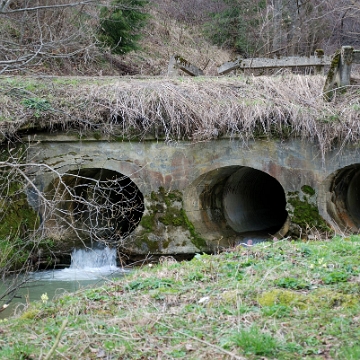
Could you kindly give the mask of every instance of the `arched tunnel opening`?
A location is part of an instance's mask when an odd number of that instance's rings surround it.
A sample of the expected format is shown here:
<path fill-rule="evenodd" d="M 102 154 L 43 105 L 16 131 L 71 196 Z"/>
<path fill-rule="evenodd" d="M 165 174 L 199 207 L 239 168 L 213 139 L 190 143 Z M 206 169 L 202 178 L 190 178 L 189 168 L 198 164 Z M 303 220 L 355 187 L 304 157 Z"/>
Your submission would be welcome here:
<path fill-rule="evenodd" d="M 58 215 L 63 218 L 62 227 L 68 226 L 70 232 L 72 231 L 82 238 L 81 240 L 85 243 L 96 241 L 102 243 L 112 243 L 121 241 L 131 234 L 140 222 L 144 211 L 144 200 L 143 195 L 135 183 L 127 176 L 115 171 L 101 168 L 89 168 L 70 172 L 52 182 L 51 186 L 53 197 L 57 202 L 56 206 Z"/>
<path fill-rule="evenodd" d="M 327 212 L 330 217 L 342 231 L 354 233 L 358 233 L 360 230 L 360 164 L 355 164 L 344 168 L 331 175 L 327 182 L 329 184 L 328 187 Z"/>
<path fill-rule="evenodd" d="M 282 186 L 275 178 L 264 172 L 250 167 L 232 166 L 218 169 L 205 177 L 204 181 L 209 183 L 205 186 L 201 184 L 197 185 L 205 188 L 200 195 L 201 204 L 203 215 L 209 221 L 216 225 L 218 231 L 228 234 L 232 233 L 240 237 L 245 237 L 249 235 L 255 238 L 269 238 L 269 235 L 273 235 L 282 230 L 286 233 L 286 224 L 288 216 L 286 209 L 286 198 L 284 190 Z"/>

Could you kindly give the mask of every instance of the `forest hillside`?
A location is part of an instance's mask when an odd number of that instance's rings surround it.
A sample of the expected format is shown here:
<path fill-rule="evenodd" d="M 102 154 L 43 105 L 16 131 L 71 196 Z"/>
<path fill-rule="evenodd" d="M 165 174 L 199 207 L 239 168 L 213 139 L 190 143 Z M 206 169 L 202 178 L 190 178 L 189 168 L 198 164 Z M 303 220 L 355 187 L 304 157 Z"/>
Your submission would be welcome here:
<path fill-rule="evenodd" d="M 224 62 L 236 57 L 271 57 L 296 55 L 309 56 L 317 49 L 323 49 L 326 54 L 332 54 L 343 45 L 360 46 L 360 3 L 355 0 L 210 0 L 104 0 L 98 1 L 40 0 L 27 4 L 13 0 L 5 0 L 0 2 L 0 74 L 73 75 L 160 75 L 165 74 L 170 56 L 177 53 L 203 70 L 206 75 L 216 75 L 216 67 Z"/>

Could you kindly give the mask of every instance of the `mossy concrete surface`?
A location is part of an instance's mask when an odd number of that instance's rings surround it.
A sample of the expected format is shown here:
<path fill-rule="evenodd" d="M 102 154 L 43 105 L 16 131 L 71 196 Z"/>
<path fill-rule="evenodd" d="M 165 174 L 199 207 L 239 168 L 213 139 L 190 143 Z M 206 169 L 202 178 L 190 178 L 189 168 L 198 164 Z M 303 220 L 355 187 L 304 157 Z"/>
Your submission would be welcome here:
<path fill-rule="evenodd" d="M 313 236 L 314 231 L 321 234 L 332 232 L 329 226 L 325 221 L 320 214 L 316 203 L 317 199 L 315 190 L 309 185 L 302 186 L 300 191 L 290 192 L 287 193 L 287 208 L 291 221 L 290 230 L 291 234 L 297 237 L 305 237 L 305 238 Z"/>
<path fill-rule="evenodd" d="M 22 266 L 28 258 L 30 254 L 36 247 L 33 241 L 35 233 L 40 223 L 37 212 L 29 205 L 26 192 L 26 182 L 24 178 L 17 167 L 25 159 L 23 158 L 24 152 L 22 146 L 16 146 L 9 149 L 0 148 L 0 164 L 1 162 L 0 174 L 0 268 L 12 270 Z"/>
<path fill-rule="evenodd" d="M 134 235 L 129 237 L 122 246 L 124 251 L 128 253 L 145 254 L 192 254 L 198 252 L 207 251 L 207 246 L 206 241 L 197 234 L 195 229 L 187 217 L 182 207 L 182 194 L 179 190 L 167 191 L 161 186 L 157 191 L 153 191 L 149 196 L 145 196 L 144 200 L 145 204 L 145 211 L 138 227 Z"/>
<path fill-rule="evenodd" d="M 152 140 L 134 141 L 115 141 L 92 138 L 88 140 L 80 139 L 61 133 L 37 135 L 28 151 L 28 159 L 39 164 L 45 164 L 56 171 L 63 173 L 74 173 L 92 168 L 111 170 L 128 177 L 135 183 L 144 198 L 144 211 L 140 224 L 121 245 L 125 252 L 133 254 L 186 254 L 200 252 L 213 252 L 236 244 L 238 234 L 229 226 L 223 213 L 221 205 L 216 202 L 207 203 L 205 196 L 212 188 L 214 192 L 222 190 L 213 184 L 224 183 L 233 172 L 242 167 L 258 170 L 276 179 L 284 190 L 290 221 L 290 236 L 311 239 L 312 232 L 328 233 L 328 221 L 327 208 L 324 204 L 331 198 L 331 185 L 325 182 L 328 177 L 340 169 L 358 163 L 360 151 L 357 145 L 345 146 L 340 154 L 338 149 L 329 150 L 323 157 L 319 152 L 317 145 L 299 140 L 254 140 L 245 144 L 241 139 L 223 139 L 215 141 L 201 142 L 179 141 L 168 144 Z M 39 191 L 46 191 L 53 180 L 54 172 L 37 167 L 34 173 L 28 173 Z M 267 188 L 265 181 L 260 187 Z M 332 228 L 336 229 L 336 224 L 331 224 Z M 60 241 L 67 241 L 69 237 Z M 241 197 L 240 191 L 237 196 Z"/>

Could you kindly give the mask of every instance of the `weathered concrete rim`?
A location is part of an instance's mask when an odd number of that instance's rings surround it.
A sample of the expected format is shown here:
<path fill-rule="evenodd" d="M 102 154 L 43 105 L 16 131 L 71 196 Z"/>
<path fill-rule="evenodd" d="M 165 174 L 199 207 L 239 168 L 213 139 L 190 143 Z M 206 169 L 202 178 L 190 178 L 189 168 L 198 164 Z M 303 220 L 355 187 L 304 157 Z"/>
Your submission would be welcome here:
<path fill-rule="evenodd" d="M 224 239 L 236 242 L 250 233 L 254 237 L 285 236 L 289 228 L 289 219 L 286 209 L 286 199 L 284 189 L 277 179 L 262 171 L 247 166 L 236 165 L 217 168 L 201 175 L 184 190 L 184 209 L 187 215 L 198 231 L 200 235 L 215 242 Z"/>
<path fill-rule="evenodd" d="M 345 234 L 359 233 L 360 229 L 360 163 L 355 163 L 339 169 L 327 176 L 320 187 L 318 199 L 319 208 L 324 219 L 328 221 L 337 232 Z"/>

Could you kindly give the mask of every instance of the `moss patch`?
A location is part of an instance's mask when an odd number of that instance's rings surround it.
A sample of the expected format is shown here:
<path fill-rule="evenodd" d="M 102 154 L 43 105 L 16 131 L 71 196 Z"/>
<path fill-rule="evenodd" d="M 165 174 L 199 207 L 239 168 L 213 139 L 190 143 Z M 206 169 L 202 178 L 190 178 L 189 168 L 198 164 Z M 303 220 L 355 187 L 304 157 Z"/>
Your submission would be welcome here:
<path fill-rule="evenodd" d="M 307 299 L 306 295 L 301 294 L 294 291 L 277 289 L 273 289 L 273 290 L 262 293 L 258 298 L 258 303 L 262 306 L 270 306 L 279 305 L 288 306 L 290 305 L 298 308 L 303 309 L 307 307 Z"/>
<path fill-rule="evenodd" d="M 15 269 L 22 266 L 29 256 L 34 244 L 30 243 L 27 250 L 26 239 L 31 231 L 35 229 L 39 226 L 39 218 L 37 213 L 28 204 L 23 185 L 19 182 L 14 181 L 6 184 L 2 183 L 0 185 L 3 189 L 6 188 L 6 193 L 0 202 L 0 250 L 1 254 L 0 259 L 0 267 L 4 267 L 8 260 L 11 258 L 11 268 Z"/>
<path fill-rule="evenodd" d="M 157 192 L 153 191 L 147 199 L 147 210 L 141 220 L 140 225 L 143 229 L 137 237 L 134 244 L 139 248 L 153 253 L 158 253 L 170 247 L 170 245 L 175 238 L 167 237 L 174 229 L 178 228 L 189 240 L 185 240 L 175 241 L 182 247 L 186 246 L 190 242 L 200 250 L 205 250 L 206 246 L 206 242 L 197 234 L 193 225 L 187 217 L 185 212 L 182 208 L 182 192 L 175 190 L 171 191 L 167 191 L 161 186 Z"/>
<path fill-rule="evenodd" d="M 191 236 L 191 241 L 194 245 L 200 249 L 205 248 L 206 248 L 207 245 L 205 240 L 199 236 L 195 229 L 194 225 L 191 223 L 186 214 L 184 210 L 182 208 L 182 214 L 187 227 L 190 232 Z"/>
<path fill-rule="evenodd" d="M 310 228 L 315 228 L 320 231 L 330 231 L 330 229 L 327 225 L 324 219 L 320 216 L 319 211 L 316 205 L 310 201 L 311 197 L 309 193 L 315 194 L 315 191 L 311 187 L 307 186 L 303 186 L 304 190 L 304 194 L 301 199 L 299 192 L 289 192 L 288 195 L 287 202 L 292 206 L 288 211 L 290 215 L 292 222 L 300 226 L 305 231 Z"/>
<path fill-rule="evenodd" d="M 303 185 L 301 188 L 302 192 L 306 194 L 311 196 L 315 195 L 315 190 L 311 187 L 308 185 Z"/>
<path fill-rule="evenodd" d="M 157 239 L 152 240 L 154 239 L 149 238 L 149 236 L 144 234 L 145 235 L 140 236 L 136 239 L 135 244 L 138 248 L 154 254 L 161 252 L 162 246 L 162 242 L 157 240 Z"/>
<path fill-rule="evenodd" d="M 149 213 L 143 216 L 140 225 L 150 232 L 155 231 L 157 226 L 156 222 L 158 221 L 167 226 L 184 226 L 185 222 L 181 210 L 181 206 L 180 206 L 174 202 L 182 203 L 182 196 L 181 192 L 177 191 L 166 192 L 164 188 L 160 187 L 158 192 L 152 192 L 150 196 L 151 204 L 149 207 Z"/>
<path fill-rule="evenodd" d="M 332 308 L 340 306 L 347 308 L 359 305 L 359 300 L 357 296 L 334 291 L 331 289 L 322 288 L 305 294 L 289 290 L 275 289 L 262 293 L 257 300 L 261 306 L 271 306 L 278 305 L 295 307 L 300 309 L 321 308 Z"/>

